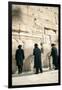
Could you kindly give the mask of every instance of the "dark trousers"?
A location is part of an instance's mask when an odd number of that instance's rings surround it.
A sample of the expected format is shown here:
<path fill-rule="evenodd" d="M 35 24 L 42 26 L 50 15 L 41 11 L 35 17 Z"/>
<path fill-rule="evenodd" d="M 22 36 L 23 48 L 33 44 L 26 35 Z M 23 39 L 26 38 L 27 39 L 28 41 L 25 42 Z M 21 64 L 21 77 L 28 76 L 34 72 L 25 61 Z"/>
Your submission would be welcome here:
<path fill-rule="evenodd" d="M 22 65 L 18 65 L 18 73 L 22 73 Z"/>
<path fill-rule="evenodd" d="M 36 73 L 39 73 L 39 69 L 42 74 L 42 68 L 40 67 L 36 67 Z"/>
<path fill-rule="evenodd" d="M 53 64 L 55 67 L 55 69 L 59 69 L 59 64 L 60 66 L 58 59 L 59 57 L 58 56 L 54 56 L 53 59 Z"/>

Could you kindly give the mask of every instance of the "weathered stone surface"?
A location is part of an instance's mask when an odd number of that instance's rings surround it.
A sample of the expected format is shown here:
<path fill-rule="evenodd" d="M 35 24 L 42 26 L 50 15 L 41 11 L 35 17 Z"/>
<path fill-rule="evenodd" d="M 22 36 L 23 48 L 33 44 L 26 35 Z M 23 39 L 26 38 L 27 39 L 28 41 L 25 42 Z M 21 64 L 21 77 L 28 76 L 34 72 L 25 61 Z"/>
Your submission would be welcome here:
<path fill-rule="evenodd" d="M 47 67 L 49 66 L 48 53 L 50 52 L 51 48 L 51 43 L 53 43 L 53 42 L 57 44 L 58 46 L 58 8 L 56 7 L 51 7 L 41 6 L 37 7 L 39 6 L 35 6 L 19 5 L 12 5 L 12 10 L 13 14 L 12 19 L 12 43 L 13 41 L 12 46 L 12 69 L 14 73 L 16 70 L 15 52 L 17 48 L 18 45 L 21 44 L 22 44 L 22 48 L 24 49 L 25 57 L 23 68 L 23 71 L 26 71 L 33 70 L 33 60 L 34 60 L 32 55 L 33 53 L 34 44 L 37 43 L 38 43 L 39 47 L 40 48 L 41 48 L 40 43 L 43 43 L 44 52 L 42 56 L 42 63 L 43 67 Z M 18 13 L 18 14 L 16 13 L 17 11 Z"/>

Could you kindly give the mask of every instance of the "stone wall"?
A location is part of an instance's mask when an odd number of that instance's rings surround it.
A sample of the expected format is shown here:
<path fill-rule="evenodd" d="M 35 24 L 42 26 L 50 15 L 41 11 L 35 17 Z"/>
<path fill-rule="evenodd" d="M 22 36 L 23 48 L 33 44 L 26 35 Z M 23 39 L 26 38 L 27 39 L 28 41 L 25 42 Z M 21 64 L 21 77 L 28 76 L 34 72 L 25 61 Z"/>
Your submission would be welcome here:
<path fill-rule="evenodd" d="M 13 5 L 12 8 L 12 63 L 13 61 L 12 65 L 12 69 L 13 73 L 15 72 L 17 68 L 16 65 L 15 56 L 15 52 L 17 48 L 18 45 L 21 44 L 22 44 L 23 47 L 22 48 L 24 49 L 25 57 L 23 69 L 23 71 L 28 71 L 33 70 L 33 61 L 34 63 L 33 52 L 34 44 L 37 43 L 38 43 L 39 47 L 40 48 L 41 48 L 40 43 L 43 43 L 44 52 L 42 56 L 42 63 L 43 67 L 47 67 L 49 66 L 49 62 L 47 54 L 50 52 L 51 48 L 51 43 L 53 43 L 53 42 L 58 44 L 58 9 L 57 7 L 53 7 L 39 6 L 35 6 L 19 5 Z"/>

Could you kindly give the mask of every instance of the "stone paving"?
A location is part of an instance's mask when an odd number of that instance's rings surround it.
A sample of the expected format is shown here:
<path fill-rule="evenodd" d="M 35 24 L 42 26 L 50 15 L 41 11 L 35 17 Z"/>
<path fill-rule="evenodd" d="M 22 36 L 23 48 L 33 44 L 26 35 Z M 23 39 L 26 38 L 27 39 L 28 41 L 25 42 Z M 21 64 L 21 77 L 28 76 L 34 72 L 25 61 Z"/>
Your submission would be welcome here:
<path fill-rule="evenodd" d="M 44 70 L 44 72 L 43 73 L 35 74 L 33 73 L 35 72 L 23 72 L 22 74 L 18 75 L 17 73 L 13 75 L 12 76 L 12 85 L 30 85 L 39 84 L 43 84 L 54 83 L 58 83 L 58 70 Z"/>

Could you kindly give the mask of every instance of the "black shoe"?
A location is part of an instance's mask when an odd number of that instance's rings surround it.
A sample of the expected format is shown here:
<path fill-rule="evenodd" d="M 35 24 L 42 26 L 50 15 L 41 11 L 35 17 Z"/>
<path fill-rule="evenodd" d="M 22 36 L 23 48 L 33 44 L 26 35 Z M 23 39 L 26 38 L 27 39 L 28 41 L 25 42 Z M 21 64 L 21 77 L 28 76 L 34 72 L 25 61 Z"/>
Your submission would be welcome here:
<path fill-rule="evenodd" d="M 56 71 L 58 68 L 55 68 Z"/>
<path fill-rule="evenodd" d="M 19 74 L 23 73 L 21 72 L 21 71 L 17 73 Z"/>
<path fill-rule="evenodd" d="M 20 74 L 20 72 L 17 73 Z"/>
<path fill-rule="evenodd" d="M 43 73 L 43 71 L 40 71 L 40 73 Z"/>
<path fill-rule="evenodd" d="M 42 71 L 44 70 L 40 70 L 40 73 L 44 72 Z"/>
<path fill-rule="evenodd" d="M 34 73 L 37 74 L 38 74 L 38 72 Z"/>

